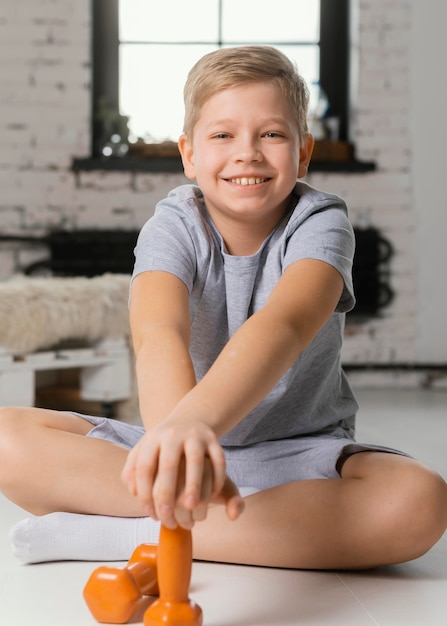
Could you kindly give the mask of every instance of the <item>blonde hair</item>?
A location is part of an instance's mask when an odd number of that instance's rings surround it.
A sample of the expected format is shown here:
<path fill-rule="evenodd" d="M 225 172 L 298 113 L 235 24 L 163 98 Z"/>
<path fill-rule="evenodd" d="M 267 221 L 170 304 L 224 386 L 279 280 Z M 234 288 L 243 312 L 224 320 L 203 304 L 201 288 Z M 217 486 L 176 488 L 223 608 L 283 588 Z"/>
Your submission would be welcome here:
<path fill-rule="evenodd" d="M 254 45 L 229 48 L 223 48 L 205 55 L 193 66 L 188 75 L 184 90 L 184 98 L 185 112 L 183 132 L 191 138 L 202 107 L 211 96 L 220 91 L 246 83 L 267 81 L 278 85 L 294 113 L 299 134 L 300 141 L 303 142 L 308 131 L 307 120 L 309 93 L 305 82 L 290 59 L 274 47 Z"/>

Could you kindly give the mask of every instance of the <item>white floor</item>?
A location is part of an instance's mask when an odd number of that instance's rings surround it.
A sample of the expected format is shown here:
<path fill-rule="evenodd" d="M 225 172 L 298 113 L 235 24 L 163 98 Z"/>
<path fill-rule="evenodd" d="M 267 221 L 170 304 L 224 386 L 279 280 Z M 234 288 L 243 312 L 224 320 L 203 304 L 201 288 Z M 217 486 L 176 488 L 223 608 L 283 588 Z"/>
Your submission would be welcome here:
<path fill-rule="evenodd" d="M 204 626 L 289 626 L 312 625 L 363 626 L 372 625 L 389 626 L 402 625 L 433 626 L 447 625 L 447 537 L 445 537 L 424 557 L 408 564 L 359 573 L 306 572 L 198 563 L 194 564 L 190 596 L 203 608 Z M 0 496 L 0 626 L 90 626 L 96 623 L 82 600 L 82 590 L 90 574 L 97 565 L 93 563 L 73 562 L 23 566 L 11 555 L 8 537 L 9 527 L 27 514 Z M 364 390 L 358 392 L 361 408 L 358 425 L 358 438 L 404 449 L 436 469 L 447 479 L 447 391 Z M 141 614 L 133 619 L 132 623 L 143 623 Z"/>

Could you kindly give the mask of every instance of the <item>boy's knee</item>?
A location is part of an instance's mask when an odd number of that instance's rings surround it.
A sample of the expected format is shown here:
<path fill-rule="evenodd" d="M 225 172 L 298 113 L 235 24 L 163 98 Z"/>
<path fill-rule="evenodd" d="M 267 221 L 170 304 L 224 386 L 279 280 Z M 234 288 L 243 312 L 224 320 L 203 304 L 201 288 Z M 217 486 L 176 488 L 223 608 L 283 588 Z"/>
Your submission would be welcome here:
<path fill-rule="evenodd" d="M 423 497 L 426 505 L 428 514 L 431 515 L 434 530 L 436 537 L 436 541 L 443 534 L 447 526 L 447 485 L 443 478 L 438 474 L 426 468 L 424 478 L 422 481 L 421 489 L 424 493 Z M 421 510 L 421 517 L 424 518 L 423 512 Z"/>
<path fill-rule="evenodd" d="M 442 477 L 427 467 L 410 458 L 397 455 L 371 452 L 352 456 L 344 466 L 344 475 L 350 478 L 365 480 L 364 487 L 368 486 L 369 499 L 368 518 L 371 524 L 371 531 L 376 541 L 389 546 L 389 562 L 399 562 L 411 560 L 423 555 L 440 539 L 447 526 L 447 486 Z"/>
<path fill-rule="evenodd" d="M 407 467 L 396 484 L 396 500 L 394 510 L 394 530 L 399 536 L 399 540 L 408 552 L 408 560 L 422 556 L 440 539 L 447 526 L 447 485 L 441 476 L 426 467 L 416 464 Z"/>

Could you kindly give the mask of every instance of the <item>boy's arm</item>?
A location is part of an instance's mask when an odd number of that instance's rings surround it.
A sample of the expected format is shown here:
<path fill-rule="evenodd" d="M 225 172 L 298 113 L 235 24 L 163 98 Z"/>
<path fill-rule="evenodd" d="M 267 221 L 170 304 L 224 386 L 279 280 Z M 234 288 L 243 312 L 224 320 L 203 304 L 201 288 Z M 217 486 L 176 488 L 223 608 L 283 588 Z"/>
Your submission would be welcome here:
<path fill-rule="evenodd" d="M 200 474 L 201 483 L 197 490 L 194 502 L 194 521 L 205 518 L 212 493 L 215 501 L 225 505 L 229 519 L 235 519 L 244 507 L 236 486 L 227 477 L 225 471 L 225 459 L 216 435 L 208 425 L 203 422 L 183 429 L 158 428 L 178 403 L 196 384 L 195 374 L 189 351 L 190 328 L 189 307 L 189 294 L 183 282 L 168 272 L 155 271 L 141 273 L 132 282 L 130 305 L 130 321 L 136 361 L 136 370 L 141 417 L 147 433 L 129 454 L 123 473 L 123 478 L 132 492 L 139 497 L 147 515 L 157 518 L 158 513 L 154 505 L 154 495 L 161 489 L 157 480 L 160 476 L 159 465 L 163 466 L 163 480 L 170 484 L 170 493 L 184 491 L 180 485 L 185 479 L 182 463 L 186 452 L 202 459 Z M 183 510 L 185 527 L 190 526 Z"/>
<path fill-rule="evenodd" d="M 174 319 L 154 343 L 151 349 L 157 351 L 157 358 L 151 366 L 148 360 L 138 367 L 147 382 L 149 375 L 160 381 L 162 397 L 156 402 L 148 396 L 152 393 L 143 388 L 143 376 L 138 374 L 144 411 L 152 424 L 149 407 L 153 405 L 154 421 L 163 420 L 144 441 L 144 453 L 140 457 L 136 492 L 147 506 L 148 514 L 159 518 L 166 525 L 172 527 L 178 522 L 186 527 L 206 514 L 201 496 L 205 462 L 210 459 L 215 476 L 214 495 L 221 491 L 225 477 L 224 464 L 217 438 L 227 432 L 261 401 L 311 341 L 333 313 L 341 296 L 343 285 L 342 276 L 331 266 L 318 260 L 301 260 L 288 267 L 272 292 L 264 308 L 252 315 L 232 337 L 208 372 L 196 386 L 192 381 L 192 365 L 186 356 L 188 339 L 185 328 L 187 322 Z M 137 332 L 136 350 L 142 352 L 151 334 L 162 321 L 163 317 L 151 311 L 149 324 L 136 317 L 145 330 Z M 171 366 L 178 374 L 176 383 L 172 383 L 172 399 L 165 397 L 169 390 L 160 379 L 161 371 L 168 377 Z M 182 490 L 182 503 L 178 503 L 178 475 L 182 455 L 186 458 L 185 484 Z M 157 304 L 169 318 L 172 301 Z M 158 350 L 165 350 L 164 341 L 168 341 L 167 353 L 161 360 L 160 367 Z M 179 336 L 183 345 L 180 351 L 171 347 L 178 346 Z M 186 377 L 183 367 L 190 373 Z"/>
<path fill-rule="evenodd" d="M 232 337 L 204 378 L 179 402 L 170 417 L 178 416 L 202 419 L 220 436 L 226 433 L 262 400 L 329 319 L 338 304 L 343 288 L 343 279 L 337 270 L 328 264 L 318 260 L 306 259 L 295 262 L 288 267 L 272 292 L 265 306 L 249 318 Z"/>
<path fill-rule="evenodd" d="M 146 429 L 150 429 L 166 417 L 185 394 L 196 385 L 195 375 L 188 348 L 190 336 L 189 295 L 186 287 L 182 281 L 168 272 L 151 271 L 140 274 L 132 281 L 130 304 L 130 321 L 135 358 L 135 363 L 138 386 L 140 409 L 143 423 Z"/>

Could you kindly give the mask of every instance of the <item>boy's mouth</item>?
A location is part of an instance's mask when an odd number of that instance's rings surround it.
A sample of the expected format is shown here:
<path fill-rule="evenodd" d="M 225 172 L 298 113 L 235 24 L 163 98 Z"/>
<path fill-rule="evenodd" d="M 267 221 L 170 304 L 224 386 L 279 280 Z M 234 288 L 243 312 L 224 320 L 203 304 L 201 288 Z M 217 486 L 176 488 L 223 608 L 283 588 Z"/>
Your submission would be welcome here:
<path fill-rule="evenodd" d="M 231 183 L 232 183 L 244 186 L 251 185 L 260 184 L 269 180 L 268 178 L 254 177 L 242 177 L 240 178 L 233 178 L 229 179 Z"/>

